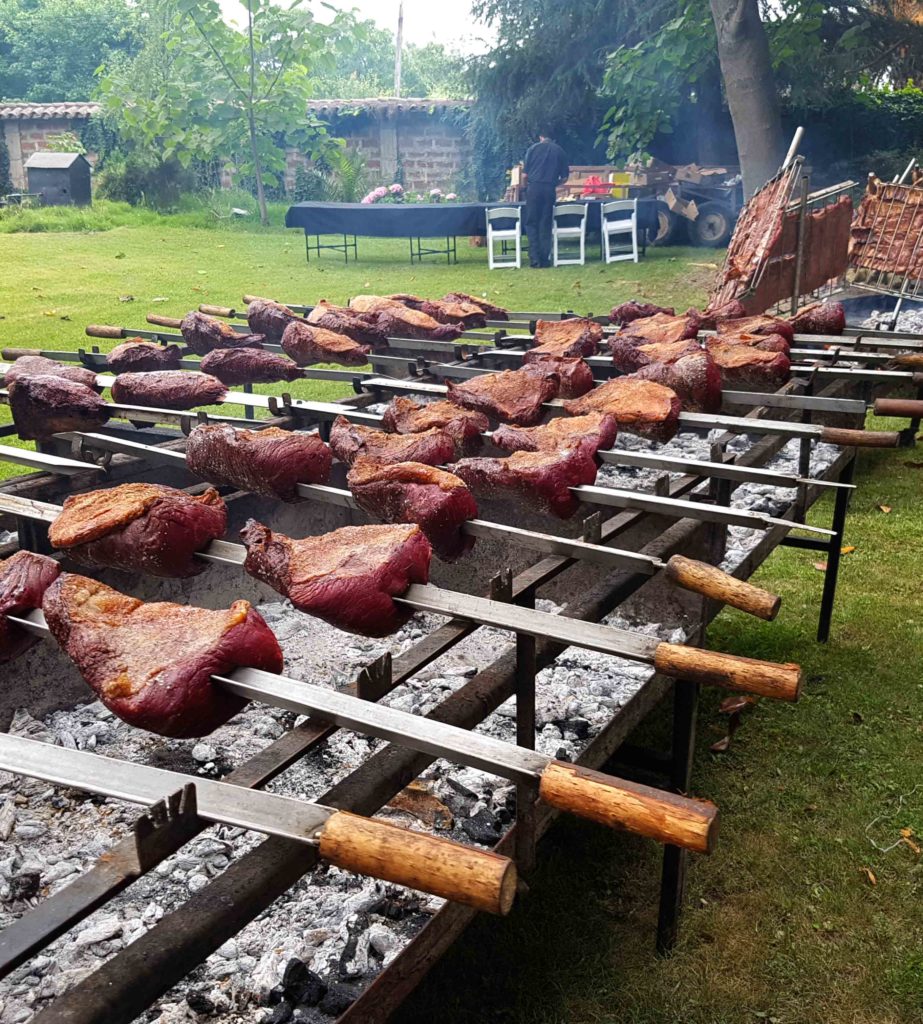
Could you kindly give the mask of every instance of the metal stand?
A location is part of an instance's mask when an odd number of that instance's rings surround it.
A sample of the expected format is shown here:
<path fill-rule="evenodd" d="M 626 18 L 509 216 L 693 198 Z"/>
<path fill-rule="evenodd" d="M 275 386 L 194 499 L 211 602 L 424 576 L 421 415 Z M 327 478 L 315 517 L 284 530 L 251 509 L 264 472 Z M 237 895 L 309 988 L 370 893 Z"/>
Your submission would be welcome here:
<path fill-rule="evenodd" d="M 445 255 L 448 264 L 457 263 L 457 257 L 456 240 L 454 236 L 446 236 L 444 248 L 424 246 L 422 237 L 409 237 L 411 265 L 415 262 L 422 262 L 423 257 L 429 255 Z"/>
<path fill-rule="evenodd" d="M 321 243 L 319 235 L 314 235 L 315 242 L 311 242 L 309 232 L 306 228 L 304 231 L 305 237 L 306 261 L 310 263 L 310 255 L 313 251 L 319 259 L 322 250 L 332 250 L 343 254 L 345 262 L 349 262 L 349 251 L 352 250 L 354 260 L 358 261 L 357 242 L 357 236 L 351 235 L 351 242 L 348 235 L 344 233 L 342 243 Z"/>

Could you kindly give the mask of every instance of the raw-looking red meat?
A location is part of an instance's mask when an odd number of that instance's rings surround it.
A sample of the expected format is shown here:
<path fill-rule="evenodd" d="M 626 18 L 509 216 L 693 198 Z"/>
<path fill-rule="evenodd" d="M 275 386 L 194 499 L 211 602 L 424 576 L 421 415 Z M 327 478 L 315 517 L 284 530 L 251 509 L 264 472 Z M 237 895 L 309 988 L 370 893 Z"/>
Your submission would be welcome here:
<path fill-rule="evenodd" d="M 286 328 L 291 322 L 303 319 L 286 306 L 271 300 L 263 298 L 254 298 L 247 304 L 247 319 L 250 330 L 256 334 L 263 335 L 266 341 L 279 343 Z"/>
<path fill-rule="evenodd" d="M 11 413 L 19 437 L 24 440 L 44 440 L 59 432 L 70 431 L 93 431 L 110 419 L 107 405 L 93 389 L 63 378 L 46 375 L 21 377 L 10 384 L 8 390 Z"/>
<path fill-rule="evenodd" d="M 299 366 L 307 366 L 319 363 L 333 363 L 346 366 L 359 366 L 368 363 L 369 346 L 355 341 L 349 336 L 329 330 L 324 327 L 294 319 L 286 328 L 282 336 L 281 345 L 284 352 Z"/>
<path fill-rule="evenodd" d="M 718 366 L 724 386 L 730 388 L 737 386 L 752 387 L 767 389 L 773 388 L 787 381 L 790 375 L 790 361 L 785 352 L 766 352 L 747 345 L 730 343 L 717 340 L 708 345 L 708 351 Z"/>
<path fill-rule="evenodd" d="M 539 421 L 543 413 L 542 405 L 554 397 L 560 385 L 556 374 L 544 374 L 537 377 L 523 370 L 481 374 L 457 385 L 453 380 L 448 382 L 448 400 L 454 404 L 482 412 L 493 420 L 524 426 L 531 426 Z"/>
<path fill-rule="evenodd" d="M 538 351 L 544 354 L 562 357 L 587 357 L 595 354 L 604 334 L 602 325 L 590 319 L 576 317 L 553 321 L 537 320 L 535 326 L 534 343 Z"/>
<path fill-rule="evenodd" d="M 700 350 L 698 342 L 693 340 L 682 340 L 671 342 L 636 344 L 634 339 L 617 336 L 609 342 L 615 367 L 622 373 L 631 373 L 651 363 L 667 363 Z"/>
<path fill-rule="evenodd" d="M 450 461 L 455 455 L 455 441 L 445 429 L 435 428 L 411 434 L 394 434 L 351 423 L 343 417 L 337 417 L 331 428 L 329 443 L 334 454 L 340 461 L 350 465 L 361 455 L 384 463 L 415 462 L 436 466 Z"/>
<path fill-rule="evenodd" d="M 388 523 L 414 523 L 422 529 L 436 554 L 444 561 L 453 562 L 473 547 L 475 538 L 462 532 L 463 523 L 477 516 L 477 505 L 469 490 L 461 479 L 448 472 L 419 463 L 409 462 L 384 464 L 360 457 L 349 471 L 347 482 L 359 506 L 377 521 Z"/>
<path fill-rule="evenodd" d="M 215 377 L 202 372 L 177 370 L 119 374 L 111 387 L 112 398 L 116 403 L 136 406 L 183 410 L 222 402 L 227 392 L 225 385 Z"/>
<path fill-rule="evenodd" d="M 684 411 L 718 413 L 722 403 L 722 382 L 720 370 L 707 351 L 697 348 L 692 352 L 667 363 L 654 362 L 643 367 L 633 375 L 639 379 L 653 381 L 671 389 L 680 397 Z"/>
<path fill-rule="evenodd" d="M 766 315 L 759 315 L 735 319 L 720 320 L 716 327 L 718 336 L 734 336 L 746 334 L 780 335 L 791 345 L 794 338 L 794 332 L 790 323 L 783 319 Z"/>
<path fill-rule="evenodd" d="M 196 575 L 206 569 L 206 563 L 195 558 L 196 553 L 224 535 L 227 527 L 227 509 L 219 494 L 211 487 L 197 497 L 171 487 L 149 483 L 129 483 L 66 497 L 61 513 L 48 530 L 49 541 L 79 564 L 92 567 L 100 566 L 170 578 L 184 578 Z"/>
<path fill-rule="evenodd" d="M 200 361 L 201 370 L 217 378 L 228 387 L 255 383 L 290 382 L 303 376 L 299 367 L 291 360 L 263 350 L 251 348 L 241 349 L 220 349 L 212 351 Z"/>
<path fill-rule="evenodd" d="M 592 389 L 594 382 L 591 368 L 582 358 L 550 356 L 538 350 L 530 350 L 525 353 L 523 360 L 523 369 L 528 373 L 534 373 L 546 378 L 549 374 L 555 374 L 559 381 L 558 389 L 554 397 L 567 398 L 579 397 Z"/>
<path fill-rule="evenodd" d="M 235 601 L 228 610 L 210 610 L 166 602 L 144 603 L 81 575 L 63 574 L 47 590 L 42 607 L 51 632 L 103 704 L 126 723 L 159 735 L 185 739 L 209 734 L 244 708 L 247 702 L 211 680 L 213 675 L 226 676 L 242 666 L 275 673 L 283 671 L 283 656 L 277 640 L 261 616 L 244 600 Z"/>
<path fill-rule="evenodd" d="M 808 305 L 798 310 L 789 320 L 794 332 L 800 334 L 835 335 L 841 335 L 846 327 L 846 316 L 844 306 L 839 302 L 820 302 Z"/>
<path fill-rule="evenodd" d="M 491 320 L 508 321 L 509 317 L 508 311 L 504 308 L 493 304 L 487 301 L 483 298 L 460 292 L 451 292 L 442 297 L 444 301 L 458 301 L 472 304 L 478 306 Z"/>
<path fill-rule="evenodd" d="M 52 359 L 40 356 L 21 356 L 15 360 L 5 374 L 5 383 L 7 387 L 14 381 L 23 376 L 49 375 L 73 382 L 90 388 L 98 392 L 103 389 L 97 384 L 97 375 L 94 371 L 78 365 L 66 365 Z"/>
<path fill-rule="evenodd" d="M 454 440 L 456 456 L 468 455 L 479 449 L 483 443 L 482 433 L 489 429 L 489 420 L 483 413 L 462 408 L 446 400 L 421 404 L 408 397 L 396 396 L 386 409 L 382 417 L 382 426 L 385 431 L 404 434 L 419 433 L 436 427 L 444 429 Z"/>
<path fill-rule="evenodd" d="M 241 533 L 247 551 L 245 570 L 287 597 L 299 610 L 318 617 L 342 630 L 378 638 L 393 633 L 411 617 L 412 609 L 397 605 L 392 598 L 404 595 L 410 585 L 428 582 L 431 546 L 421 529 L 415 525 L 374 525 L 342 528 L 327 534 L 294 540 L 250 519 Z"/>
<path fill-rule="evenodd" d="M 491 436 L 492 444 L 507 451 L 538 451 L 565 448 L 577 442 L 583 442 L 592 447 L 593 454 L 602 449 L 612 448 L 617 436 L 617 422 L 614 416 L 606 413 L 594 412 L 582 416 L 556 417 L 544 425 L 528 428 L 501 425 Z"/>
<path fill-rule="evenodd" d="M 715 345 L 741 345 L 767 352 L 780 352 L 788 355 L 790 351 L 790 346 L 786 338 L 779 334 L 754 334 L 742 333 L 733 335 L 716 335 L 706 339 L 706 349 L 710 351 Z"/>
<path fill-rule="evenodd" d="M 490 500 L 522 502 L 535 506 L 563 519 L 572 517 L 579 506 L 579 501 L 569 488 L 594 483 L 597 473 L 594 444 L 589 438 L 564 447 L 531 451 L 520 450 L 505 458 L 468 458 L 449 466 L 450 471 L 462 479 L 477 496 Z"/>
<path fill-rule="evenodd" d="M 680 398 L 672 389 L 651 381 L 647 381 L 632 376 L 615 378 L 599 385 L 586 395 L 580 398 L 563 402 L 565 410 L 569 415 L 581 415 L 594 411 L 607 412 L 615 417 L 620 431 L 636 434 L 654 441 L 664 442 L 670 440 L 678 429 L 681 406 Z"/>
<path fill-rule="evenodd" d="M 350 310 L 375 316 L 377 322 L 386 332 L 389 337 L 395 336 L 414 339 L 426 339 L 453 340 L 461 335 L 465 329 L 462 323 L 442 323 L 422 311 L 410 308 L 398 301 L 383 296 L 369 295 L 359 295 L 350 299 L 349 306 Z"/>
<path fill-rule="evenodd" d="M 378 322 L 376 314 L 362 314 L 344 307 L 338 307 L 322 299 L 318 303 L 307 316 L 307 322 L 334 333 L 345 335 L 357 343 L 379 349 L 388 348 L 388 333 Z"/>
<path fill-rule="evenodd" d="M 27 551 L 19 551 L 0 563 L 0 664 L 11 661 L 35 645 L 40 638 L 11 623 L 6 616 L 11 615 L 20 617 L 41 607 L 45 591 L 58 576 L 61 570 L 58 562 L 54 559 Z"/>
<path fill-rule="evenodd" d="M 263 335 L 247 334 L 236 331 L 229 322 L 192 310 L 181 321 L 180 330 L 184 340 L 191 351 L 195 354 L 202 356 L 216 348 L 260 347 L 264 340 Z"/>
<path fill-rule="evenodd" d="M 687 313 L 675 316 L 660 313 L 650 316 L 632 321 L 620 330 L 615 337 L 621 339 L 634 339 L 636 344 L 669 343 L 696 338 L 700 327 L 699 315 Z"/>
<path fill-rule="evenodd" d="M 617 325 L 625 325 L 635 320 L 649 317 L 660 313 L 670 316 L 675 316 L 675 307 L 662 307 L 649 303 L 630 300 L 613 307 L 609 315 L 610 322 Z"/>
<path fill-rule="evenodd" d="M 242 490 L 287 501 L 297 499 L 297 484 L 325 484 L 329 478 L 332 461 L 332 450 L 315 434 L 300 433 L 275 427 L 269 427 L 256 431 L 235 428 L 228 424 L 202 424 L 189 434 L 185 450 L 187 466 L 192 473 L 215 485 L 230 485 Z"/>
<path fill-rule="evenodd" d="M 388 298 L 399 302 L 411 309 L 421 311 L 440 323 L 453 324 L 462 323 L 467 330 L 486 326 L 487 317 L 479 306 L 464 300 L 456 299 L 428 300 L 412 294 L 401 293 L 387 296 Z"/>
<path fill-rule="evenodd" d="M 717 323 L 722 320 L 743 318 L 749 314 L 745 305 L 739 299 L 732 299 L 716 307 L 709 306 L 703 313 L 691 308 L 690 313 L 695 313 L 699 318 L 701 330 L 715 330 Z"/>
<path fill-rule="evenodd" d="M 162 345 L 139 338 L 134 338 L 122 343 L 109 352 L 106 358 L 107 368 L 116 373 L 131 372 L 144 372 L 162 370 L 176 370 L 180 368 L 180 347 L 174 344 Z"/>

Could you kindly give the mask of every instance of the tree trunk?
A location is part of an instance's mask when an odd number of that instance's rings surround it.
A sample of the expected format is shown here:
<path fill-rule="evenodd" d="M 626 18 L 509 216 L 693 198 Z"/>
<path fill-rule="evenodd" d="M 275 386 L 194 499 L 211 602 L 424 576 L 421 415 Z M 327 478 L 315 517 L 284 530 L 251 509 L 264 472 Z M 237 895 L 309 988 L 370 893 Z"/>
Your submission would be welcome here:
<path fill-rule="evenodd" d="M 768 41 L 759 13 L 758 0 L 709 0 L 716 29 L 719 58 L 734 129 L 746 196 L 750 196 L 774 175 L 785 152 L 777 93 L 771 66 Z"/>
<path fill-rule="evenodd" d="M 268 213 L 262 177 L 262 168 L 254 118 L 251 111 L 248 116 L 251 148 L 251 154 L 256 182 L 257 196 L 261 225 L 268 226 Z"/>

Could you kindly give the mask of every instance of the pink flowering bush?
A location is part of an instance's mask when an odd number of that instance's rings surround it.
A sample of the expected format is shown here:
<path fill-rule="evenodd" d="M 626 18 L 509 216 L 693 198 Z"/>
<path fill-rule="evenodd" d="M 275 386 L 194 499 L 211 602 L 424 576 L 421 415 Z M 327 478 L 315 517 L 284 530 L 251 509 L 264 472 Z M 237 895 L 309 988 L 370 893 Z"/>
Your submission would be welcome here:
<path fill-rule="evenodd" d="M 367 205 L 383 202 L 390 203 L 399 203 L 404 201 L 404 188 L 398 183 L 394 183 L 389 186 L 381 185 L 370 191 L 361 201 L 362 204 Z"/>

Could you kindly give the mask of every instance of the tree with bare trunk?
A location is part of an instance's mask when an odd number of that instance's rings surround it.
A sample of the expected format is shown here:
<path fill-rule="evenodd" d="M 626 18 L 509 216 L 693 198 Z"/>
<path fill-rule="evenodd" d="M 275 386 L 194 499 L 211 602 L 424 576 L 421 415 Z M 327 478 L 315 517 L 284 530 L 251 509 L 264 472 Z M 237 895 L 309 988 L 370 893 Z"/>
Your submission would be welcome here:
<path fill-rule="evenodd" d="M 778 97 L 771 63 L 768 39 L 760 16 L 758 0 L 709 0 L 717 36 L 718 54 L 729 108 L 733 124 L 746 195 L 751 195 L 775 173 L 784 154 L 784 146 Z"/>

